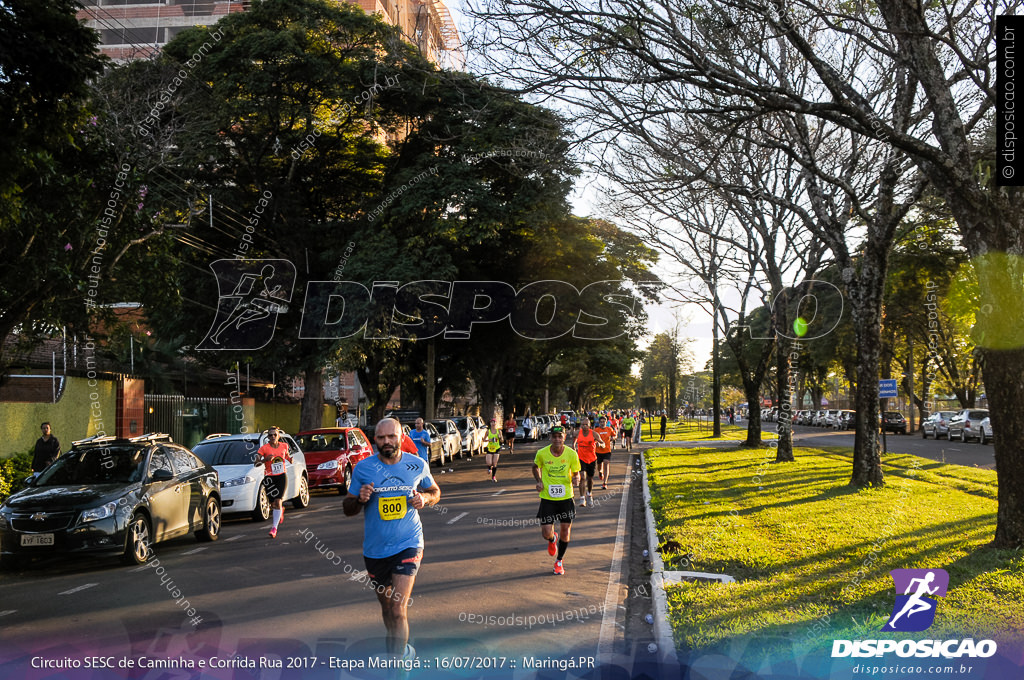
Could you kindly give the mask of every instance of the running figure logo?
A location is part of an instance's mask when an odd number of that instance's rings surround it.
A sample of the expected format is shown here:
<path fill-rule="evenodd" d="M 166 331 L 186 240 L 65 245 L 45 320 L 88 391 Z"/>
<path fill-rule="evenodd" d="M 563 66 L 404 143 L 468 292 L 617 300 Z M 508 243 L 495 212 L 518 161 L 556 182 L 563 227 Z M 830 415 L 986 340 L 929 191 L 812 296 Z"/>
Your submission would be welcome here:
<path fill-rule="evenodd" d="M 890 572 L 894 580 L 897 594 L 891 617 L 881 630 L 885 631 L 916 632 L 925 630 L 931 626 L 935 616 L 937 601 L 930 596 L 944 597 L 947 593 L 949 577 L 944 569 L 897 569 Z"/>
<path fill-rule="evenodd" d="M 289 260 L 269 259 L 255 260 L 221 259 L 210 264 L 217 278 L 219 297 L 217 313 L 205 339 L 196 348 L 200 350 L 257 350 L 268 344 L 273 336 L 278 314 L 287 310 L 287 304 L 291 299 L 296 276 L 295 266 Z"/>

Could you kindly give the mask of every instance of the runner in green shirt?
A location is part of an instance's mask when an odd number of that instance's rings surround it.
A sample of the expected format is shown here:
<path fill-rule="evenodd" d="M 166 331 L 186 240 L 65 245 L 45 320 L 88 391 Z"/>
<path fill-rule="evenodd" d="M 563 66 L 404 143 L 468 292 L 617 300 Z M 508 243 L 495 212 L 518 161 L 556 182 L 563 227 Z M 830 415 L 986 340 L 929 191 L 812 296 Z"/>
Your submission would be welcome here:
<path fill-rule="evenodd" d="M 564 446 L 565 438 L 564 428 L 558 424 L 550 429 L 551 444 L 537 452 L 533 465 L 533 475 L 536 481 L 536 488 L 540 495 L 540 504 L 537 515 L 541 523 L 542 535 L 548 543 L 547 547 L 549 555 L 557 556 L 552 573 L 560 575 L 565 574 L 562 560 L 570 539 L 571 524 L 575 516 L 575 504 L 573 498 L 573 489 L 579 483 L 580 463 L 576 451 Z M 560 523 L 556 547 L 556 537 L 553 524 L 556 520 Z"/>
<path fill-rule="evenodd" d="M 633 435 L 633 430 L 635 425 L 635 421 L 632 413 L 628 413 L 622 421 L 620 426 L 621 434 L 623 438 L 623 444 L 626 450 L 630 452 Z"/>

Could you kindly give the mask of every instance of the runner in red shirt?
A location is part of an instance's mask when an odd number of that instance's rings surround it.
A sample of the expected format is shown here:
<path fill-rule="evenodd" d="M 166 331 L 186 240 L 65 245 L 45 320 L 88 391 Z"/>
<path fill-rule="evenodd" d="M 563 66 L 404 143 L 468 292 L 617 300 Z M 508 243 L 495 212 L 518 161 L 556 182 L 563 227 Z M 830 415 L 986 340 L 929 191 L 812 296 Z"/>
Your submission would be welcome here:
<path fill-rule="evenodd" d="M 504 423 L 503 429 L 505 440 L 510 456 L 513 452 L 516 428 L 516 422 L 514 418 L 514 414 L 510 414 Z M 524 433 L 524 438 L 525 436 L 529 433 Z"/>
<path fill-rule="evenodd" d="M 273 525 L 269 532 L 270 538 L 276 538 L 278 527 L 283 518 L 283 502 L 287 487 L 286 463 L 292 462 L 287 443 L 280 440 L 280 428 L 271 425 L 267 433 L 268 442 L 259 448 L 257 453 L 263 460 L 265 467 L 265 473 L 263 484 L 273 509 Z"/>
<path fill-rule="evenodd" d="M 582 507 L 593 506 L 592 489 L 597 457 L 596 452 L 597 438 L 590 426 L 590 418 L 584 417 L 580 429 L 572 446 L 576 450 L 581 466 L 579 489 Z"/>
<path fill-rule="evenodd" d="M 596 454 L 597 466 L 599 470 L 599 476 L 602 481 L 602 489 L 607 489 L 607 481 L 609 473 L 611 454 L 615 439 L 615 429 L 607 425 L 607 417 L 602 415 L 599 419 L 599 426 L 593 430 L 598 440 L 596 446 Z"/>

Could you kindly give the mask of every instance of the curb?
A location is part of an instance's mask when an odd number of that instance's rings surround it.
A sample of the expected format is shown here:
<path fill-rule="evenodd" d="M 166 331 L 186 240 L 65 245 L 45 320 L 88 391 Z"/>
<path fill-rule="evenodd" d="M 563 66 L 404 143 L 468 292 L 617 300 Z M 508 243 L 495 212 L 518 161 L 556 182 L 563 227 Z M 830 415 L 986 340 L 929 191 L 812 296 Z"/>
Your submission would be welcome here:
<path fill-rule="evenodd" d="M 659 661 L 663 668 L 679 667 L 679 663 L 671 626 L 668 619 L 668 608 L 665 590 L 664 564 L 658 549 L 659 543 L 652 510 L 646 452 L 641 457 L 644 480 L 643 493 L 648 539 L 648 551 L 652 564 L 651 584 L 654 609 L 654 636 L 657 642 Z"/>

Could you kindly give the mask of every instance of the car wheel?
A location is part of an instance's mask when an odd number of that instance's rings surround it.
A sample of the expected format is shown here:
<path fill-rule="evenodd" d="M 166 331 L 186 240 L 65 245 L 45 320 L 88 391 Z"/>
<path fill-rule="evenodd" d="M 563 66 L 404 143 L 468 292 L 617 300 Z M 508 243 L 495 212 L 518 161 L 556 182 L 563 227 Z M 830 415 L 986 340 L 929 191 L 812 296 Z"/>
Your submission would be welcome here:
<path fill-rule="evenodd" d="M 211 496 L 207 498 L 203 520 L 203 525 L 195 534 L 198 541 L 205 542 L 210 542 L 218 540 L 222 521 L 221 507 L 218 498 Z"/>
<path fill-rule="evenodd" d="M 131 517 L 126 533 L 126 541 L 122 560 L 129 564 L 145 564 L 149 559 L 152 553 L 150 546 L 150 527 L 149 522 L 143 514 L 137 513 Z"/>
<path fill-rule="evenodd" d="M 979 443 L 983 445 L 984 445 L 988 444 L 988 440 L 987 440 L 985 432 L 983 428 L 982 427 L 979 431 Z"/>
<path fill-rule="evenodd" d="M 271 505 L 267 493 L 266 488 L 261 484 L 259 488 L 257 502 L 251 514 L 252 521 L 263 522 L 269 520 L 271 513 Z"/>
<path fill-rule="evenodd" d="M 960 430 L 960 441 L 965 444 L 968 440 L 965 429 Z"/>
<path fill-rule="evenodd" d="M 308 481 L 305 475 L 300 478 L 299 487 L 299 494 L 291 500 L 292 504 L 295 509 L 301 509 L 308 506 L 310 498 Z"/>
<path fill-rule="evenodd" d="M 349 487 L 351 483 L 352 471 L 351 465 L 346 464 L 343 474 L 341 486 L 339 488 L 339 495 L 347 495 Z"/>

